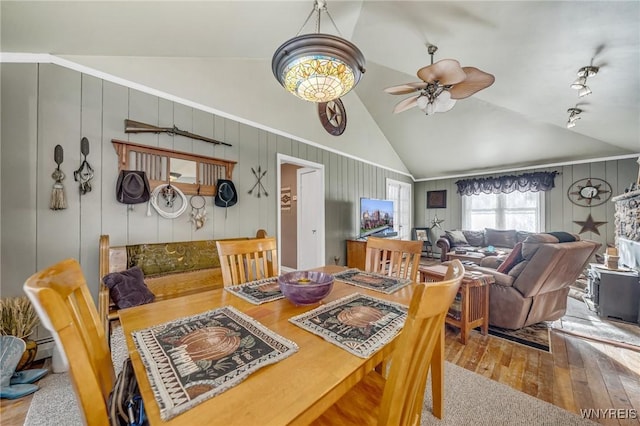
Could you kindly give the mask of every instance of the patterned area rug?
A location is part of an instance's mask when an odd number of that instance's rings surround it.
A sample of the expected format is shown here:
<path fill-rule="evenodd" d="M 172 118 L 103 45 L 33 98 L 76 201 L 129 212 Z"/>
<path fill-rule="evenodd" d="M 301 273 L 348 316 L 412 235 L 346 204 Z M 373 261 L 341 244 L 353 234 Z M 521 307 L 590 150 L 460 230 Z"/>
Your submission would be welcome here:
<path fill-rule="evenodd" d="M 547 352 L 551 353 L 550 332 L 550 324 L 542 322 L 517 330 L 511 330 L 489 325 L 489 334 L 498 337 L 518 343 L 527 346 Z"/>
<path fill-rule="evenodd" d="M 167 420 L 212 397 L 221 393 L 238 384 L 260 368 L 279 361 L 295 353 L 298 349 L 296 344 L 278 335 L 256 321 L 232 307 L 227 306 L 132 333 L 133 338 L 146 369 L 163 420 Z"/>
<path fill-rule="evenodd" d="M 381 292 L 386 294 L 390 294 L 411 283 L 411 279 L 406 279 L 391 277 L 385 275 L 362 271 L 358 269 L 350 269 L 334 274 L 334 278 L 349 284 Z"/>
<path fill-rule="evenodd" d="M 289 321 L 362 358 L 367 358 L 396 336 L 403 326 L 406 318 L 407 306 L 382 300 L 365 295 L 357 293 L 334 301 L 297 316 L 290 318 Z"/>
<path fill-rule="evenodd" d="M 254 304 L 260 304 L 280 299 L 284 297 L 280 290 L 277 277 L 254 281 L 234 286 L 226 287 L 224 289 Z"/>

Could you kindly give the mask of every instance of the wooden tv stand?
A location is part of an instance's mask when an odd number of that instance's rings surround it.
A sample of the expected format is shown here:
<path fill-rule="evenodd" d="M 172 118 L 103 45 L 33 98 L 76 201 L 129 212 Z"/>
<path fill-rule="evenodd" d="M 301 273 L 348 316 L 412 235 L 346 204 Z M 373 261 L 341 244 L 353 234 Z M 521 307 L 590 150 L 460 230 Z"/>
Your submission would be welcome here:
<path fill-rule="evenodd" d="M 352 239 L 346 241 L 347 245 L 347 267 L 352 268 L 357 268 L 361 270 L 365 270 L 366 248 L 367 240 L 358 240 Z"/>

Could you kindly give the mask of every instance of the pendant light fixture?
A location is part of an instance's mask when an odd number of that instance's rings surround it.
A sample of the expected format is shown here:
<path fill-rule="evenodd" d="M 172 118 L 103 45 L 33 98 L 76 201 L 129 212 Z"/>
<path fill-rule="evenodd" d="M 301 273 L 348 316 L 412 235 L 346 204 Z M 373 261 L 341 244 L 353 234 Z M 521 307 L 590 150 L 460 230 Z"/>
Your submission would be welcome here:
<path fill-rule="evenodd" d="M 325 12 L 340 35 L 340 33 L 329 13 L 324 0 L 315 0 L 313 8 L 297 35 L 283 43 L 275 52 L 272 59 L 272 71 L 279 83 L 288 91 L 301 99 L 313 102 L 327 102 L 342 97 L 357 85 L 365 70 L 365 59 L 361 51 L 352 43 L 338 36 L 320 33 L 321 14 Z M 317 17 L 316 24 L 316 33 L 299 35 L 301 31 L 315 13 Z"/>

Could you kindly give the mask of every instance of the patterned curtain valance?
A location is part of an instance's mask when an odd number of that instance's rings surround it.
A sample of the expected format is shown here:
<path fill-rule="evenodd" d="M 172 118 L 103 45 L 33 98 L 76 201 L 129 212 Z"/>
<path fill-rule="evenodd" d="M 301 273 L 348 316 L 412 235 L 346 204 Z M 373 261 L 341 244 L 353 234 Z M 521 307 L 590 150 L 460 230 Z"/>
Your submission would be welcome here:
<path fill-rule="evenodd" d="M 555 176 L 559 173 L 556 171 L 551 172 L 543 172 L 525 173 L 521 175 L 508 175 L 504 176 L 458 180 L 456 184 L 458 188 L 457 193 L 463 195 L 477 195 L 482 193 L 486 194 L 511 193 L 515 191 L 524 192 L 529 191 L 534 192 L 551 190 L 555 185 Z"/>

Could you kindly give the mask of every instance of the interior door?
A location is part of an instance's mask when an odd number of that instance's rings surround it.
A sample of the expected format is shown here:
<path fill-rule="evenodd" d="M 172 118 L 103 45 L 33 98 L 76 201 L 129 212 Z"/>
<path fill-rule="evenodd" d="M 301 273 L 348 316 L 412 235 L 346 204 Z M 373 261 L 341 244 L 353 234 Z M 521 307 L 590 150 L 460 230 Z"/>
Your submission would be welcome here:
<path fill-rule="evenodd" d="M 411 213 L 412 205 L 411 201 L 412 197 L 412 188 L 410 184 L 391 179 L 387 179 L 387 199 L 394 201 L 394 231 L 398 233 L 398 238 L 404 240 L 411 240 Z"/>
<path fill-rule="evenodd" d="M 297 170 L 298 190 L 298 216 L 297 251 L 297 269 L 302 270 L 319 267 L 324 265 L 323 241 L 324 219 L 324 196 L 322 186 L 322 173 L 317 169 L 305 167 Z"/>

